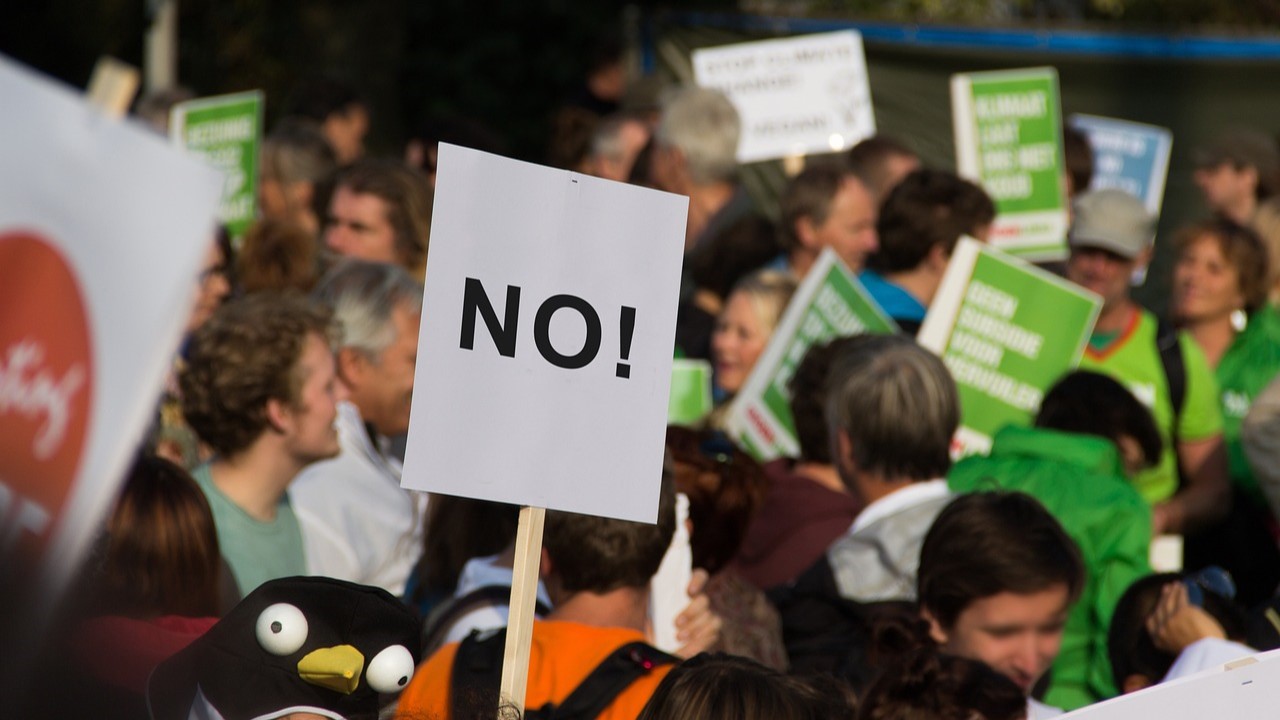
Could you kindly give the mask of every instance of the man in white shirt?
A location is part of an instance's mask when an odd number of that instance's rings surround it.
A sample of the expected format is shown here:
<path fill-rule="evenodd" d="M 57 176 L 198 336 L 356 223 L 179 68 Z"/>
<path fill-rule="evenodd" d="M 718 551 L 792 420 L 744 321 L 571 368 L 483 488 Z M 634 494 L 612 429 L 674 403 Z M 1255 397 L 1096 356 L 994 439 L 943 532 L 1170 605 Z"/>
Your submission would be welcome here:
<path fill-rule="evenodd" d="M 343 334 L 337 353 L 337 373 L 349 399 L 339 405 L 337 422 L 342 452 L 334 459 L 312 465 L 296 479 L 289 491 L 302 528 L 310 572 L 383 588 L 396 595 L 402 594 L 409 575 L 421 553 L 426 495 L 400 488 L 401 464 L 389 454 L 387 437 L 407 432 L 414 377 L 423 287 L 396 265 L 350 260 L 332 270 L 316 291 L 317 297 L 332 309 Z"/>
<path fill-rule="evenodd" d="M 827 556 L 840 596 L 861 602 L 914 600 L 920 546 L 934 518 L 951 499 L 944 478 L 950 466 L 949 446 L 959 420 L 959 402 L 954 382 L 940 359 L 903 335 L 866 335 L 855 337 L 833 362 L 827 379 L 827 416 L 837 468 L 850 493 L 865 505 L 847 533 L 828 549 Z"/>

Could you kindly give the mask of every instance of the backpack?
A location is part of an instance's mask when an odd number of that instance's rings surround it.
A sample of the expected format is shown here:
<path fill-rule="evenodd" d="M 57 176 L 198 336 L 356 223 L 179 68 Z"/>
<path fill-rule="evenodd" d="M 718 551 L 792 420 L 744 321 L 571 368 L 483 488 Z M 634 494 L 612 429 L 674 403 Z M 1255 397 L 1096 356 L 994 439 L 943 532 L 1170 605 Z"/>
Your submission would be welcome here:
<path fill-rule="evenodd" d="M 424 623 L 421 648 L 423 658 L 427 657 L 445 644 L 445 639 L 459 619 L 474 611 L 489 607 L 509 606 L 511 587 L 507 585 L 489 585 L 477 588 L 464 595 L 448 599 L 432 610 Z M 535 603 L 535 614 L 541 618 L 550 612 L 550 608 L 539 600 Z"/>
<path fill-rule="evenodd" d="M 1157 324 L 1156 345 L 1161 363 L 1166 379 L 1173 411 L 1173 425 L 1170 436 L 1175 447 L 1178 439 L 1178 427 L 1185 402 L 1187 386 L 1187 376 L 1185 362 L 1182 352 L 1177 329 L 1168 320 L 1160 319 Z"/>
<path fill-rule="evenodd" d="M 638 679 L 650 673 L 657 666 L 680 663 L 679 659 L 642 642 L 632 642 L 615 649 L 558 705 L 549 703 L 539 708 L 526 708 L 523 715 L 524 720 L 592 720 L 605 711 L 622 692 Z M 505 650 L 506 628 L 486 632 L 474 631 L 459 644 L 452 666 L 450 682 L 450 718 L 497 717 L 503 658 Z"/>

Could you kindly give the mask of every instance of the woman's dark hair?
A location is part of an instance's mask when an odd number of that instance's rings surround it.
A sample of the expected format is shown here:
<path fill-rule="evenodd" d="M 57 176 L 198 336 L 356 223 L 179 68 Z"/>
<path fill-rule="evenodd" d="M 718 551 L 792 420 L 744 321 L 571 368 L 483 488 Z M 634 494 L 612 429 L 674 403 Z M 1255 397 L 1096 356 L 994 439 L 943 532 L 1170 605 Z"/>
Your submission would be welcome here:
<path fill-rule="evenodd" d="M 1019 720 L 1026 717 L 1027 702 L 1022 690 L 1010 680 L 979 661 L 938 653 L 936 649 L 925 646 L 902 662 L 890 665 L 860 698 L 857 720 Z"/>
<path fill-rule="evenodd" d="M 515 539 L 520 508 L 514 505 L 446 495 L 433 495 L 429 504 L 424 541 L 423 561 L 418 568 L 421 592 L 451 594 L 456 587 L 460 573 L 468 560 L 500 553 Z"/>
<path fill-rule="evenodd" d="M 1054 517 L 1035 498 L 1020 492 L 979 492 L 960 496 L 942 510 L 927 533 L 921 551 L 917 582 L 919 603 L 944 629 L 951 629 L 960 615 L 972 602 L 1005 592 L 1032 594 L 1060 585 L 1066 586 L 1071 603 L 1078 598 L 1085 582 L 1084 567 L 1079 550 Z"/>
<path fill-rule="evenodd" d="M 1223 256 L 1235 271 L 1239 290 L 1244 300 L 1243 310 L 1251 314 L 1265 305 L 1269 294 L 1272 270 L 1266 244 L 1256 231 L 1227 218 L 1216 216 L 1181 229 L 1175 236 L 1174 245 L 1177 256 L 1181 256 L 1202 239 L 1209 238 L 1216 242 Z"/>
<path fill-rule="evenodd" d="M 1099 436 L 1118 444 L 1121 436 L 1127 436 L 1136 441 L 1142 450 L 1146 466 L 1153 466 L 1159 461 L 1163 447 L 1162 439 L 1151 412 L 1122 385 L 1111 377 L 1091 371 L 1074 371 L 1061 378 L 1045 395 L 1034 426 L 1066 432 Z"/>
<path fill-rule="evenodd" d="M 830 713 L 830 708 L 842 706 L 839 700 L 806 685 L 804 681 L 783 674 L 746 658 L 720 653 L 702 653 L 674 668 L 659 684 L 637 720 L 807 720 L 811 718 L 852 717 L 852 706 L 844 705 L 845 712 Z"/>
<path fill-rule="evenodd" d="M 689 512 L 693 527 L 690 540 L 694 567 L 706 569 L 709 574 L 717 573 L 737 554 L 749 524 L 763 501 L 768 487 L 768 480 L 759 464 L 720 432 L 669 426 L 667 430 L 667 446 L 676 465 L 676 489 L 689 497 L 690 505 Z"/>
<path fill-rule="evenodd" d="M 1107 639 L 1107 650 L 1116 687 L 1123 690 L 1127 678 L 1133 675 L 1145 676 L 1151 683 L 1158 683 L 1167 673 L 1177 657 L 1156 647 L 1146 627 L 1146 621 L 1160 601 L 1161 591 L 1166 585 L 1182 580 L 1182 576 L 1176 573 L 1160 573 L 1147 576 L 1132 583 L 1119 600 L 1112 616 Z M 1207 591 L 1203 596 L 1203 608 L 1221 624 L 1228 638 L 1243 642 L 1247 632 L 1245 615 L 1233 602 Z"/>
<path fill-rule="evenodd" d="M 149 618 L 164 615 L 208 617 L 218 616 L 220 555 L 216 527 L 205 496 L 188 473 L 172 462 L 153 456 L 142 456 L 134 463 L 109 519 L 99 578 L 100 612 L 138 618 Z"/>

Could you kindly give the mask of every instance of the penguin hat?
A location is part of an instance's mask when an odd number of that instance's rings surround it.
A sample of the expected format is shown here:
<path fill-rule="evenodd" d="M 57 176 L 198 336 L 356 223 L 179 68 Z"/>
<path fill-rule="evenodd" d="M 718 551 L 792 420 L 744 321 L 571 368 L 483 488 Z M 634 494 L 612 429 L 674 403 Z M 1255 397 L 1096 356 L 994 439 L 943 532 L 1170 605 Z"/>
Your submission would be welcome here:
<path fill-rule="evenodd" d="M 153 720 L 187 720 L 190 716 L 212 720 L 271 720 L 297 713 L 310 713 L 335 720 L 378 716 L 380 695 L 399 693 L 408 683 L 417 664 L 420 627 L 416 614 L 384 590 L 324 577 L 294 577 L 268 581 L 247 596 L 208 632 L 154 670 L 148 684 L 148 704 Z"/>

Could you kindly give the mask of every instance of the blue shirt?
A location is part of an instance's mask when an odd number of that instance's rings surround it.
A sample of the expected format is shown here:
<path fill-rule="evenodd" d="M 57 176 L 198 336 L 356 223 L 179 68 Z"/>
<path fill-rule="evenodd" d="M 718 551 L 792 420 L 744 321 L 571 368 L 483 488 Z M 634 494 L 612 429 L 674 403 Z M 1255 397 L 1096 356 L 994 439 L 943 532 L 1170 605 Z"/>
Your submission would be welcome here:
<path fill-rule="evenodd" d="M 889 317 L 895 320 L 923 322 L 927 308 L 916 298 L 900 286 L 886 279 L 875 271 L 865 270 L 857 277 L 871 297 Z"/>

